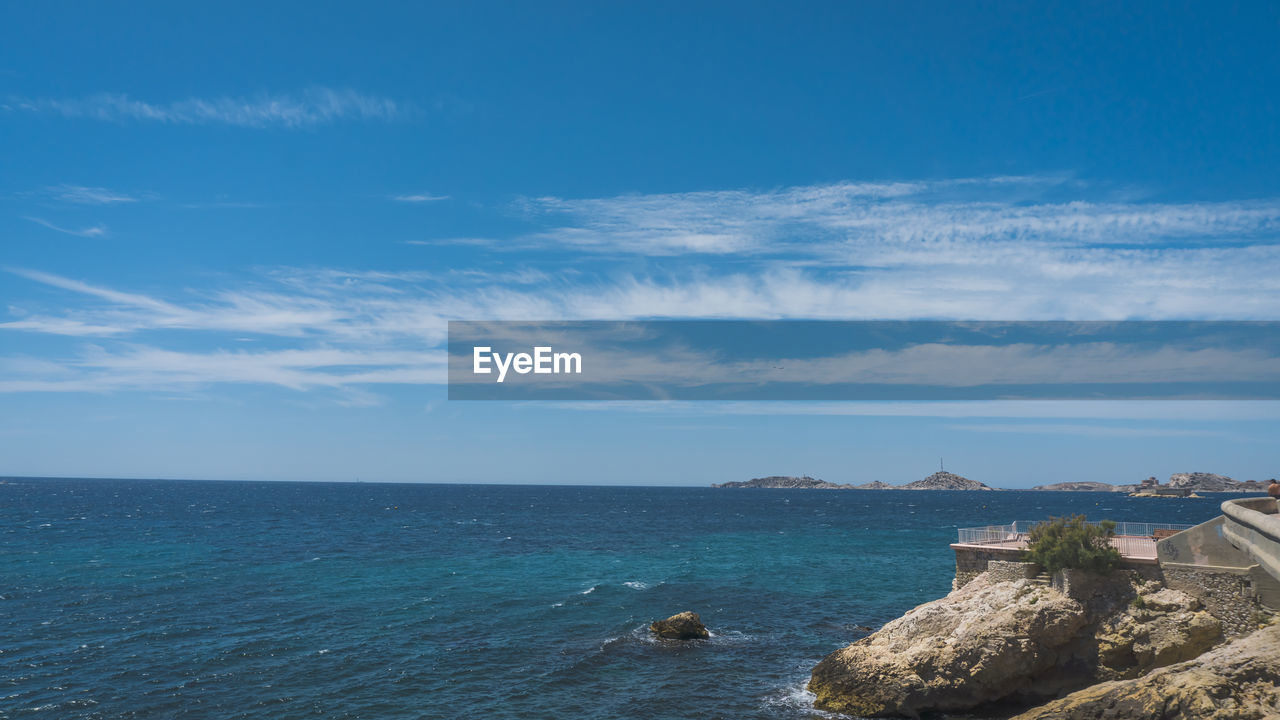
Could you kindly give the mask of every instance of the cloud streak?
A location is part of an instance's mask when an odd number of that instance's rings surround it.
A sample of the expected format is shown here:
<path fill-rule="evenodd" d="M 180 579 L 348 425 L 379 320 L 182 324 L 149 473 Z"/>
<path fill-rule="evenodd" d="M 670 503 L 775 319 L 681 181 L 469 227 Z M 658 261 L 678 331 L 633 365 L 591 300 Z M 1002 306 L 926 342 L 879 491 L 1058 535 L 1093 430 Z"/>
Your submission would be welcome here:
<path fill-rule="evenodd" d="M 78 229 L 62 227 L 44 219 L 36 217 L 26 216 L 24 219 L 60 233 L 81 237 L 92 238 L 108 236 L 108 231 L 105 225 L 99 224 Z"/>
<path fill-rule="evenodd" d="M 63 184 L 45 189 L 51 197 L 59 201 L 77 204 L 94 205 L 108 205 L 139 202 L 144 197 L 122 193 L 105 188 Z"/>
<path fill-rule="evenodd" d="M 145 348 L 172 352 L 233 346 L 236 337 L 270 341 L 275 349 L 440 354 L 449 319 L 531 320 L 703 318 L 782 319 L 1124 320 L 1133 319 L 1280 320 L 1280 201 L 1151 203 L 1080 198 L 1082 185 L 1060 177 L 1013 177 L 877 183 L 838 183 L 760 191 L 742 190 L 587 198 L 538 198 L 519 201 L 516 209 L 542 228 L 510 237 L 402 241 L 410 243 L 476 245 L 476 265 L 432 271 L 273 268 L 176 293 L 116 287 L 31 269 L 10 270 L 25 279 L 66 292 L 55 299 L 9 299 L 10 315 L 0 319 L 0 331 L 97 340 L 105 353 L 134 358 Z M 264 381 L 299 388 L 358 383 L 356 378 L 427 377 L 384 362 L 381 375 L 288 366 L 236 356 L 215 356 L 233 366 L 257 369 Z M 75 357 L 59 361 L 81 382 L 111 387 L 114 377 L 143 378 L 143 370 Z M 32 216 L 30 222 L 84 238 L 106 236 L 104 225 L 72 230 Z M 242 122 L 288 125 L 309 122 L 272 110 Z M 127 196 L 98 188 L 62 186 L 85 201 Z M 26 388 L 39 389 L 38 381 L 69 383 L 68 377 L 26 377 Z M 198 376 L 165 371 L 165 382 L 197 382 Z M 238 382 L 209 363 L 209 382 Z M 483 263 L 493 253 L 505 253 L 501 272 Z"/>
<path fill-rule="evenodd" d="M 449 195 L 435 195 L 427 193 L 419 193 L 417 194 L 408 194 L 393 196 L 392 199 L 399 202 L 419 204 L 424 203 L 432 203 L 444 201 L 451 199 Z"/>
<path fill-rule="evenodd" d="M 922 253 L 941 254 L 955 261 L 976 255 L 976 250 L 996 250 L 1001 256 L 1024 247 L 1084 248 L 1129 245 L 1140 247 L 1198 242 L 1274 240 L 1280 229 L 1280 201 L 1189 203 L 1148 203 L 1036 199 L 1051 189 L 1061 192 L 1065 180 L 1049 178 L 994 178 L 898 183 L 842 183 L 757 191 L 738 190 L 575 199 L 544 197 L 520 200 L 516 208 L 530 217 L 569 221 L 525 239 L 529 242 L 608 252 L 796 257 L 861 266 L 894 266 Z"/>
<path fill-rule="evenodd" d="M 249 128 L 281 127 L 296 128 L 321 125 L 346 120 L 392 121 L 410 116 L 416 111 L 412 105 L 387 98 L 365 94 L 353 90 L 317 87 L 298 92 L 279 94 L 261 94 L 249 97 L 224 96 L 155 102 L 135 99 L 126 94 L 100 93 L 78 98 L 36 98 L 12 97 L 0 104 L 0 109 L 10 112 L 60 116 L 75 119 L 90 119 L 113 122 L 151 122 L 173 125 L 195 125 L 218 124 Z"/>

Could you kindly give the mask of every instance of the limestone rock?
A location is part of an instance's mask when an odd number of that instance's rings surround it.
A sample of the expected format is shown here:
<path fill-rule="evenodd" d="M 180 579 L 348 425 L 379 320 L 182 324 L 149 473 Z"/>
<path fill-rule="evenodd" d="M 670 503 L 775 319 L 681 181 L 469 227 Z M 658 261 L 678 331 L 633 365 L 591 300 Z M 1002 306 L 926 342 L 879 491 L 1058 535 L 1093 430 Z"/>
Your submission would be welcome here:
<path fill-rule="evenodd" d="M 1280 717 L 1280 625 L 1274 625 L 1210 651 L 1193 660 L 1165 667 L 1140 678 L 1107 682 L 1087 688 L 1018 715 L 1014 720 L 1207 720 L 1261 720 Z"/>
<path fill-rule="evenodd" d="M 859 716 L 917 716 L 923 713 L 965 711 L 996 702 L 1036 703 L 1103 681 L 1134 678 L 1155 669 L 1196 657 L 1222 640 L 1222 624 L 1202 609 L 1195 598 L 1155 583 L 1137 583 L 1126 573 L 1078 578 L 1066 593 L 1028 580 L 996 581 L 996 575 L 988 571 L 942 599 L 922 605 L 870 635 L 825 658 L 814 670 L 809 686 L 819 708 Z"/>
<path fill-rule="evenodd" d="M 1169 477 L 1168 487 L 1201 491 L 1230 491 L 1238 489 L 1240 483 L 1232 478 L 1211 473 L 1199 472 L 1175 473 Z"/>
<path fill-rule="evenodd" d="M 698 614 L 686 611 L 672 616 L 664 620 L 656 621 L 650 625 L 650 630 L 660 637 L 666 639 L 682 640 L 691 639 L 705 639 L 710 637 L 709 632 L 701 622 Z"/>
<path fill-rule="evenodd" d="M 1083 606 L 1058 592 L 1023 581 L 992 583 L 984 574 L 942 599 L 921 605 L 877 632 L 825 658 L 814 670 L 809 686 L 820 709 L 861 716 L 914 715 L 928 711 L 963 710 L 1003 698 L 1030 685 L 1036 677 L 1052 669 L 1059 660 L 1059 652 L 1088 621 Z"/>
<path fill-rule="evenodd" d="M 975 490 L 990 491 L 995 489 L 982 483 L 945 471 L 939 471 L 925 478 L 902 486 L 901 489 L 916 490 Z"/>
<path fill-rule="evenodd" d="M 1153 593 L 1138 595 L 1128 610 L 1105 620 L 1097 632 L 1099 679 L 1119 679 L 1136 677 L 1153 669 L 1195 658 L 1223 640 L 1222 624 L 1209 613 L 1202 611 L 1198 600 L 1182 592 L 1165 588 Z"/>

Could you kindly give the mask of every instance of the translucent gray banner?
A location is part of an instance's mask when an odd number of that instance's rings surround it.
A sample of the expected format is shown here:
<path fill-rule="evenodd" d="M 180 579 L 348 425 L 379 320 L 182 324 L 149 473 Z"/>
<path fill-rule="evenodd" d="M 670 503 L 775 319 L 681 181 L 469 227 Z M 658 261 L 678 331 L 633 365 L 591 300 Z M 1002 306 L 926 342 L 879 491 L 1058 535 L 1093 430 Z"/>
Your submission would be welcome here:
<path fill-rule="evenodd" d="M 449 323 L 448 397 L 452 400 L 862 400 L 1125 399 L 1280 399 L 1280 322 L 989 322 L 899 321 L 639 321 L 509 322 L 455 321 Z"/>

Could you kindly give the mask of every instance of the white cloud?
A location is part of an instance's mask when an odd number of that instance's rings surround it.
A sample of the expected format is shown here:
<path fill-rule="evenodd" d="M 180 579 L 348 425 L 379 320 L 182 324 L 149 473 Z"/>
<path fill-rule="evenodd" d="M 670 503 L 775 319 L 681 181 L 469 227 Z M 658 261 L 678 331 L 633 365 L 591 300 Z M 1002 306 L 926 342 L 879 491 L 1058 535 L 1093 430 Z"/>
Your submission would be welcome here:
<path fill-rule="evenodd" d="M 451 199 L 449 195 L 435 195 L 424 193 L 418 194 L 410 194 L 393 196 L 392 199 L 399 202 L 414 203 L 431 203 L 443 201 Z"/>
<path fill-rule="evenodd" d="M 200 347 L 249 336 L 301 352 L 325 348 L 361 353 L 396 351 L 439 353 L 449 319 L 541 320 L 650 318 L 1080 320 L 1169 319 L 1280 320 L 1280 201 L 1156 203 L 1070 200 L 1082 187 L 1068 178 L 1035 177 L 833 184 L 762 191 L 740 190 L 577 199 L 537 198 L 518 203 L 530 217 L 553 225 L 540 233 L 512 238 L 407 241 L 411 244 L 474 243 L 526 250 L 498 268 L 409 271 L 279 268 L 176 294 L 115 288 L 28 269 L 13 272 L 69 294 L 56 303 L 8 299 L 10 321 L 0 323 L 0 330 L 152 344 L 156 350 L 193 347 L 179 337 L 202 332 Z M 215 357 L 205 376 L 216 382 L 238 382 L 213 370 L 223 361 L 264 382 L 305 387 L 357 383 L 362 374 L 309 367 L 281 367 L 273 358 Z M 120 365 L 85 366 L 78 360 L 68 366 L 99 383 L 133 372 Z M 37 217 L 30 221 L 84 238 L 106 235 L 105 226 L 66 230 Z M 385 366 L 362 377 L 426 377 L 401 366 Z M 262 116 L 262 124 L 302 124 L 281 114 Z M 552 245 L 551 257 L 527 251 Z M 581 251 L 565 266 L 565 249 Z"/>
<path fill-rule="evenodd" d="M 714 191 L 575 199 L 548 197 L 524 199 L 516 207 L 531 216 L 569 221 L 525 240 L 529 243 L 553 244 L 601 252 L 635 252 L 662 255 L 695 254 L 800 257 L 861 267 L 897 265 L 927 253 L 944 255 L 947 262 L 990 262 L 989 255 L 1042 250 L 1209 241 L 1274 239 L 1280 228 L 1280 201 L 1189 203 L 1100 202 L 1040 199 L 1046 189 L 1060 190 L 1066 180 L 1050 178 L 982 178 L 907 183 L 842 183 L 759 191 Z"/>
<path fill-rule="evenodd" d="M 1220 437 L 1224 435 L 1222 431 L 1181 429 L 1158 427 L 1117 427 L 1113 425 L 1018 423 L 965 423 L 948 425 L 947 429 L 969 432 L 1049 435 L 1060 436 L 1064 435 L 1111 438 L 1148 437 L 1186 437 L 1205 436 Z"/>
<path fill-rule="evenodd" d="M 45 189 L 53 198 L 65 202 L 92 205 L 104 205 L 139 202 L 143 196 L 131 195 L 100 187 L 93 187 L 63 184 Z"/>
<path fill-rule="evenodd" d="M 179 125 L 220 124 L 255 128 L 276 126 L 292 128 L 325 124 L 341 120 L 394 120 L 413 114 L 413 106 L 390 99 L 361 93 L 352 90 L 318 87 L 299 92 L 282 94 L 262 94 L 250 97 L 231 97 L 194 98 L 164 102 L 151 102 L 134 99 L 125 94 L 101 93 L 79 98 L 11 98 L 0 105 L 0 110 L 59 115 L 70 118 L 85 118 L 116 122 L 147 121 Z"/>
<path fill-rule="evenodd" d="M 852 416 L 960 419 L 964 418 L 1085 419 L 1144 420 L 1206 422 L 1269 421 L 1280 420 L 1280 401 L 1153 400 L 989 400 L 985 401 L 950 401 L 890 402 L 868 401 L 828 402 L 770 401 L 609 401 L 533 403 L 537 408 L 554 407 L 571 411 L 626 411 L 638 413 L 679 414 L 694 416 L 746 415 L 786 415 L 830 417 Z"/>
<path fill-rule="evenodd" d="M 60 233 L 81 237 L 104 237 L 108 235 L 108 231 L 105 225 L 99 224 L 78 229 L 62 227 L 44 219 L 36 217 L 26 216 L 25 219 Z"/>

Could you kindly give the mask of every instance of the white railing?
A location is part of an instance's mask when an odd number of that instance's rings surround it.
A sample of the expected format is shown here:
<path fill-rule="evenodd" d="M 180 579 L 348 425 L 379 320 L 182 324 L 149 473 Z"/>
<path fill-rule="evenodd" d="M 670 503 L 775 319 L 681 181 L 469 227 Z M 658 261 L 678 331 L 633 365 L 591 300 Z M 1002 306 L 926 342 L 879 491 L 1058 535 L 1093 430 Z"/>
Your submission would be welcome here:
<path fill-rule="evenodd" d="M 1119 550 L 1122 555 L 1146 555 L 1151 553 L 1149 549 L 1158 531 L 1182 531 L 1194 526 L 1190 524 L 1158 523 L 1116 522 L 1114 530 L 1115 536 L 1111 540 L 1111 544 Z M 958 543 L 963 544 L 986 544 L 1025 543 L 1032 527 L 1044 521 L 1016 521 L 1010 524 L 958 529 Z"/>
<path fill-rule="evenodd" d="M 1003 542 L 1016 539 L 1017 531 L 1015 525 L 996 525 L 972 528 L 958 528 L 959 544 L 990 544 Z"/>

